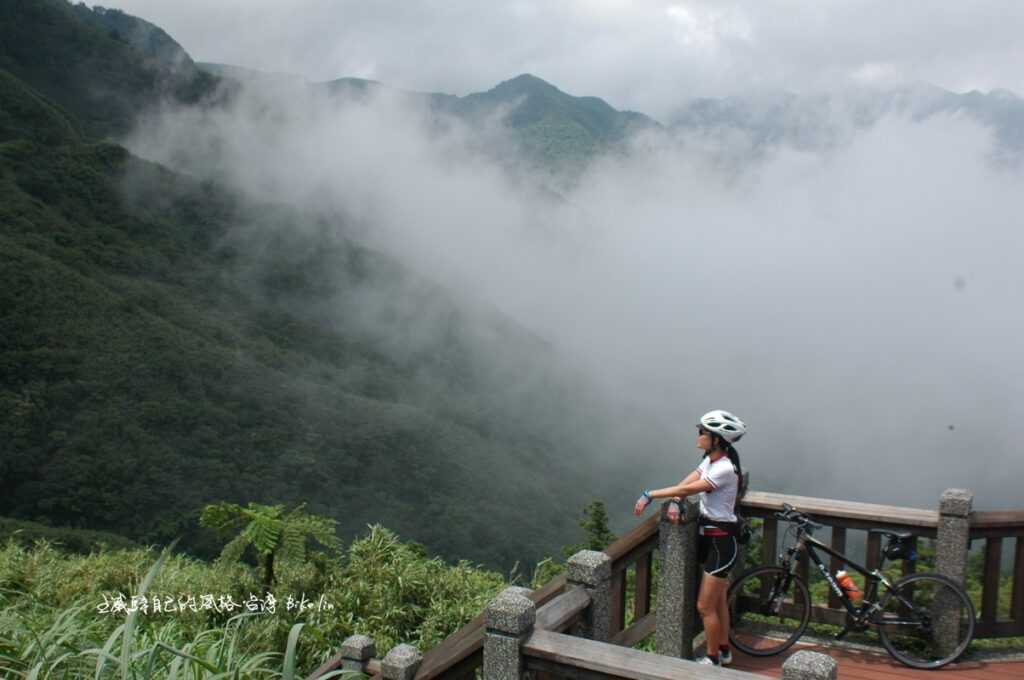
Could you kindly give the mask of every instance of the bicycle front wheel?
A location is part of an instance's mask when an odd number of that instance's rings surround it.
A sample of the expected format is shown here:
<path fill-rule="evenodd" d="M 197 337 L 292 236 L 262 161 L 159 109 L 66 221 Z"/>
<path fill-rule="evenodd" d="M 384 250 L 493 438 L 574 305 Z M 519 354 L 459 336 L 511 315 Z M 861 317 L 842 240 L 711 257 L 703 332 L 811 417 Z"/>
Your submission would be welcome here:
<path fill-rule="evenodd" d="M 806 585 L 800 578 L 777 566 L 761 566 L 742 574 L 729 588 L 728 595 L 731 622 L 729 636 L 731 644 L 744 653 L 755 656 L 767 656 L 781 653 L 794 644 L 804 632 L 808 624 L 811 609 L 810 598 Z"/>
<path fill-rule="evenodd" d="M 957 659 L 966 649 L 974 635 L 975 615 L 972 604 L 966 593 L 953 580 L 938 574 L 914 574 L 900 580 L 883 597 L 875 620 L 882 643 L 894 658 L 907 666 L 923 669 L 939 668 Z"/>

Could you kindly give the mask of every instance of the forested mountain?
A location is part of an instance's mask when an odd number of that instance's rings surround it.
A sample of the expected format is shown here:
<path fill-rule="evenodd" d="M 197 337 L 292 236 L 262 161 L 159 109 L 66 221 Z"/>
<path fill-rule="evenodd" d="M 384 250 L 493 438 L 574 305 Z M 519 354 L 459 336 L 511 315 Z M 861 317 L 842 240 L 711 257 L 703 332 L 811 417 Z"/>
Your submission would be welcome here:
<path fill-rule="evenodd" d="M 130 128 L 139 112 L 158 97 L 165 96 L 183 103 L 196 103 L 214 92 L 216 79 L 197 68 L 168 36 L 150 25 L 116 12 L 49 0 L 6 0 L 0 7 L 0 68 L 32 86 L 38 92 L 69 112 L 82 131 L 93 137 L 122 134 Z"/>
<path fill-rule="evenodd" d="M 728 130 L 745 132 L 754 146 L 761 147 L 784 144 L 807 150 L 823 149 L 848 141 L 851 135 L 876 124 L 886 116 L 899 116 L 915 121 L 923 121 L 939 115 L 966 116 L 992 130 L 1001 153 L 1020 154 L 1024 149 L 1024 101 L 1009 91 L 954 93 L 926 83 L 917 83 L 909 86 L 886 89 L 866 89 L 835 93 L 804 94 L 784 93 L 726 97 L 721 99 L 701 98 L 686 103 L 670 120 L 670 129 L 682 135 Z"/>
<path fill-rule="evenodd" d="M 378 81 L 346 77 L 320 83 L 307 83 L 295 75 L 269 73 L 223 64 L 200 63 L 197 67 L 211 74 L 231 78 L 255 87 L 284 83 L 313 90 L 325 90 L 337 96 L 359 99 L 367 95 L 384 91 L 404 97 L 411 103 L 439 116 L 453 116 L 479 128 L 490 119 L 499 118 L 519 147 L 520 155 L 533 162 L 531 170 L 552 173 L 577 172 L 599 154 L 620 148 L 630 133 L 663 126 L 643 114 L 617 110 L 598 97 L 574 96 L 531 74 L 523 74 L 499 84 L 490 90 L 461 97 L 449 94 L 400 91 Z"/>
<path fill-rule="evenodd" d="M 58 0 L 14 0 L 0 10 L 0 468 L 0 515 L 118 533 L 136 540 L 162 543 L 184 533 L 187 547 L 202 555 L 213 549 L 196 530 L 196 510 L 210 501 L 309 502 L 310 511 L 338 518 L 340 535 L 350 537 L 377 521 L 445 556 L 472 559 L 503 567 L 551 554 L 575 535 L 578 510 L 604 488 L 601 472 L 579 462 L 587 443 L 602 426 L 602 412 L 544 342 L 491 311 L 467 309 L 450 293 L 391 259 L 340 236 L 338 226 L 293 207 L 251 203 L 212 183 L 200 182 L 134 157 L 103 137 L 125 131 L 135 113 L 163 98 L 212 107 L 225 90 L 213 75 L 198 71 L 153 29 L 126 38 L 142 24 Z"/>
<path fill-rule="evenodd" d="M 438 109 L 474 120 L 491 115 L 500 110 L 508 110 L 504 121 L 517 135 L 527 153 L 545 167 L 557 170 L 579 167 L 601 152 L 606 151 L 623 142 L 629 133 L 660 126 L 653 120 L 642 114 L 614 109 L 602 99 L 595 97 L 575 97 L 530 74 L 524 74 L 499 84 L 487 92 L 471 94 L 461 98 L 436 96 L 435 104 Z"/>

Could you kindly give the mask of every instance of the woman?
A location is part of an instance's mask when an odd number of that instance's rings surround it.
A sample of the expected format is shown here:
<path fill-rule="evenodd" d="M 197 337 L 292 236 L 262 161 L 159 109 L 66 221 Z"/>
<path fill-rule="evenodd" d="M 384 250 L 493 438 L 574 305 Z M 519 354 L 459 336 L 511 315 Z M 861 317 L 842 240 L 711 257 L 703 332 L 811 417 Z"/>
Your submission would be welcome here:
<path fill-rule="evenodd" d="M 707 654 L 698 663 L 718 665 L 730 664 L 732 660 L 728 637 L 730 623 L 727 596 L 729 572 L 735 564 L 738 552 L 737 539 L 738 519 L 735 513 L 737 495 L 742 472 L 738 454 L 733 446 L 747 431 L 745 424 L 737 417 L 723 410 L 713 410 L 702 416 L 698 425 L 697 447 L 704 451 L 703 459 L 697 468 L 675 486 L 645 491 L 636 502 L 634 513 L 639 516 L 654 499 L 681 498 L 700 493 L 699 558 L 704 570 L 697 606 L 704 625 Z M 667 516 L 672 522 L 679 522 L 679 503 L 670 503 Z"/>

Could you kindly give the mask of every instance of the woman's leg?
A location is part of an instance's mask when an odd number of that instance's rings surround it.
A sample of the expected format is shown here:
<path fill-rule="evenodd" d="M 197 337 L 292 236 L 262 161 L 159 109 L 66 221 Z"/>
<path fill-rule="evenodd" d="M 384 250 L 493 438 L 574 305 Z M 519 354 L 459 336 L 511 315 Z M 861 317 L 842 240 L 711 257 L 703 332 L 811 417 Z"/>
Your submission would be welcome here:
<path fill-rule="evenodd" d="M 722 633 L 720 647 L 729 647 L 729 634 L 731 624 L 728 597 L 728 585 L 732 583 L 729 578 L 730 573 L 741 567 L 738 563 L 741 556 L 740 547 L 738 542 L 735 536 L 730 536 L 729 539 L 732 548 L 733 554 L 732 558 L 727 567 L 719 574 L 727 580 L 727 586 L 722 590 L 719 606 L 719 617 Z"/>
<path fill-rule="evenodd" d="M 705 572 L 703 576 L 698 601 L 698 610 L 702 618 L 705 631 L 707 654 L 717 656 L 721 645 L 726 644 L 728 639 L 728 611 L 725 612 L 724 625 L 720 610 L 728 589 L 729 581 L 727 577 L 718 577 Z"/>
<path fill-rule="evenodd" d="M 718 644 L 719 649 L 729 646 L 730 615 L 728 603 L 728 588 L 729 582 L 726 577 L 726 585 L 721 591 L 721 595 L 717 610 L 720 629 L 720 638 Z"/>

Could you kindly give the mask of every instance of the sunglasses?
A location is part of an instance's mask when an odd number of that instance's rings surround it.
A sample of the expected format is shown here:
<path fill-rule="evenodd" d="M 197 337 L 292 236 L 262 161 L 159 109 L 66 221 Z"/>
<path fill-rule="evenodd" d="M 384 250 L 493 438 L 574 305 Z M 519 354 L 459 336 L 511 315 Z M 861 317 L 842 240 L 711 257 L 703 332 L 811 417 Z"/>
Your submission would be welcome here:
<path fill-rule="evenodd" d="M 701 426 L 697 426 L 697 432 L 699 436 L 702 435 L 711 435 L 712 433 Z"/>

